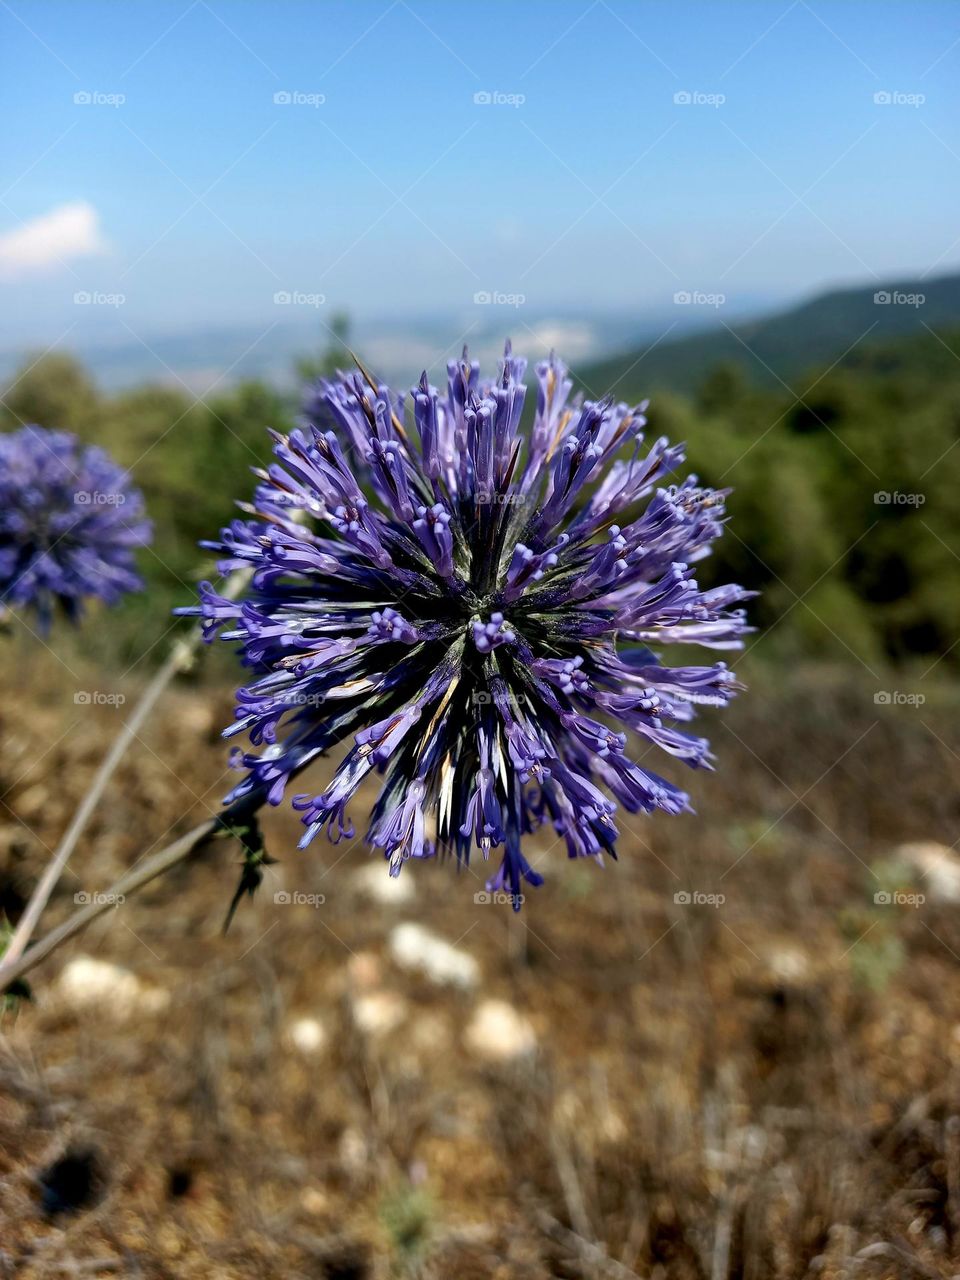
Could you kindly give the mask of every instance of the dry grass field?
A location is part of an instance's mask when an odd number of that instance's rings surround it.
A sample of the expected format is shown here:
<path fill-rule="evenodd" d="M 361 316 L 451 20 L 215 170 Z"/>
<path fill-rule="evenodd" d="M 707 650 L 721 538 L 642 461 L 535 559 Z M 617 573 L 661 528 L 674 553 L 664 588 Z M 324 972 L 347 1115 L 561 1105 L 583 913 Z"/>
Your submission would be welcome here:
<path fill-rule="evenodd" d="M 474 901 L 483 880 L 440 863 L 407 867 L 390 898 L 361 845 L 296 847 L 299 825 L 288 809 L 267 815 L 268 847 L 278 861 L 224 938 L 219 931 L 238 873 L 238 851 L 221 840 L 107 915 L 30 974 L 34 999 L 7 1008 L 0 1024 L 0 1277 L 315 1278 L 435 1277 L 439 1280 L 662 1277 L 680 1280 L 949 1277 L 960 1273 L 960 911 L 953 854 L 925 868 L 896 852 L 901 842 L 956 840 L 960 695 L 931 681 L 923 707 L 877 705 L 874 684 L 847 671 L 802 670 L 776 682 L 758 667 L 747 696 L 709 726 L 719 770 L 687 778 L 700 816 L 626 821 L 617 865 L 571 865 L 547 832 L 533 842 L 547 881 L 516 918 L 502 905 Z M 73 701 L 77 683 L 47 653 L 21 646 L 0 680 L 0 894 L 14 920 L 125 710 Z M 65 918 L 77 893 L 100 891 L 137 858 L 214 810 L 226 784 L 219 728 L 230 716 L 230 688 L 210 678 L 174 688 L 122 766 L 43 923 Z"/>

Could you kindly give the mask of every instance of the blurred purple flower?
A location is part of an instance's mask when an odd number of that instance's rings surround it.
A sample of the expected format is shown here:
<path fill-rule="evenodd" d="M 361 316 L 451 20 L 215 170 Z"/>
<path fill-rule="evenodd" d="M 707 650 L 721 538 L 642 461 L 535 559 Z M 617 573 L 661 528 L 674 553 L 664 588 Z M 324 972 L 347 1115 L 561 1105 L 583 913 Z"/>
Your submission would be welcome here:
<path fill-rule="evenodd" d="M 100 448 L 84 445 L 72 433 L 30 426 L 0 436 L 0 608 L 32 608 L 43 631 L 49 628 L 56 604 L 74 621 L 82 614 L 84 598 L 99 598 L 110 605 L 143 585 L 135 571 L 134 548 L 149 543 L 151 533 L 140 492 L 131 486 L 128 475 Z"/>
<path fill-rule="evenodd" d="M 260 473 L 251 520 L 235 520 L 215 544 L 221 574 L 252 568 L 251 587 L 235 602 L 202 583 L 197 607 L 207 635 L 238 643 L 255 679 L 238 692 L 234 734 L 246 734 L 258 752 L 235 752 L 234 764 L 248 771 L 227 802 L 264 792 L 278 805 L 291 776 L 334 745 L 352 737 L 353 745 L 323 793 L 293 798 L 307 828 L 301 847 L 325 827 L 333 841 L 355 834 L 346 811 L 362 781 L 376 771 L 384 778 L 367 837 L 397 875 L 404 861 L 446 851 L 466 864 L 474 847 L 502 858 L 487 888 L 508 891 L 519 906 L 522 882 L 542 882 L 521 851 L 521 836 L 548 822 L 563 838 L 571 858 L 615 853 L 615 810 L 679 813 L 689 808 L 685 792 L 627 757 L 626 734 L 607 727 L 610 719 L 693 767 L 710 767 L 708 742 L 673 727 L 691 719 L 697 703 L 726 704 L 738 686 L 726 665 L 666 667 L 648 646 L 681 642 L 735 650 L 747 628 L 737 604 L 749 594 L 734 585 L 700 591 L 691 569 L 722 531 L 724 493 L 699 487 L 694 477 L 666 485 L 684 452 L 662 438 L 644 446 L 645 406 L 573 400 L 565 366 L 554 356 L 537 366 L 537 403 L 531 426 L 521 429 L 525 364 L 508 345 L 496 380 L 486 382 L 466 356 L 449 365 L 445 397 L 423 376 L 407 402 L 359 372 L 320 382 L 307 398 L 302 424 L 287 437 L 274 434 L 276 463 Z"/>

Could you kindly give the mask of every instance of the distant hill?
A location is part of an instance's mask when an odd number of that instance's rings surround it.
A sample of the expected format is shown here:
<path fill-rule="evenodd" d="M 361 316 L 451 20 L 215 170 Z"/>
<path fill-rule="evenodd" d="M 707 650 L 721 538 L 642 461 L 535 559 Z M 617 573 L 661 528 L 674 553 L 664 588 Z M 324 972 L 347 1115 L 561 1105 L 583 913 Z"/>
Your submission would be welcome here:
<path fill-rule="evenodd" d="M 691 393 L 716 365 L 736 365 L 752 385 L 772 388 L 791 381 L 810 368 L 828 366 L 859 346 L 928 332 L 960 327 L 960 274 L 936 279 L 901 281 L 827 292 L 789 310 L 747 322 L 739 321 L 725 326 L 721 307 L 716 322 L 708 330 L 654 346 L 647 344 L 579 370 L 581 384 L 598 393 L 613 387 L 617 396 L 629 400 L 643 397 L 660 388 Z M 677 311 L 689 312 L 695 306 L 678 304 Z"/>

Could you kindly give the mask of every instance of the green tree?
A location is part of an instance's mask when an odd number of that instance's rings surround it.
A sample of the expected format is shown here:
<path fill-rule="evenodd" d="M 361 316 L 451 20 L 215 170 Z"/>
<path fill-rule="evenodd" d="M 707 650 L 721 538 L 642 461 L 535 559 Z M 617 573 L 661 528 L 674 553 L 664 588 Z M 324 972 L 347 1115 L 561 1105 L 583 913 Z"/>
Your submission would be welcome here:
<path fill-rule="evenodd" d="M 80 363 L 72 356 L 61 353 L 50 353 L 37 356 L 27 356 L 3 391 L 0 401 L 0 414 L 7 430 L 26 424 L 34 424 L 53 429 L 67 429 L 82 432 L 95 425 L 101 404 L 97 388 Z"/>

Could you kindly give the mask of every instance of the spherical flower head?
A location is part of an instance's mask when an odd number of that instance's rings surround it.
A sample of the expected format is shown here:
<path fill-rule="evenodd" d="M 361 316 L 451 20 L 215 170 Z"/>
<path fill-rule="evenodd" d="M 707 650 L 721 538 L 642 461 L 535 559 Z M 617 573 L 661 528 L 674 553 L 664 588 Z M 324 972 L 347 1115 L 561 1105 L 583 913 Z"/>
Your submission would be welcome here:
<path fill-rule="evenodd" d="M 287 437 L 274 435 L 276 463 L 260 473 L 252 519 L 235 521 L 215 544 L 221 574 L 252 569 L 249 588 L 235 601 L 203 583 L 198 607 L 207 636 L 238 644 L 254 678 L 238 692 L 235 724 L 226 733 L 247 735 L 255 750 L 234 754 L 246 775 L 226 800 L 282 800 L 291 777 L 338 742 L 352 745 L 324 791 L 292 800 L 307 825 L 301 846 L 325 829 L 334 841 L 355 834 L 349 811 L 360 783 L 375 774 L 383 780 L 366 836 L 397 874 L 405 861 L 446 851 L 467 865 L 475 850 L 500 862 L 487 885 L 520 903 L 523 884 L 542 880 L 521 849 L 525 834 L 551 826 L 572 858 L 615 853 L 615 811 L 679 813 L 689 808 L 686 793 L 627 755 L 628 732 L 692 767 L 710 767 L 708 743 L 682 730 L 698 703 L 725 704 L 738 686 L 724 664 L 667 667 L 658 652 L 676 642 L 733 650 L 747 630 L 736 585 L 700 590 L 692 569 L 723 529 L 723 493 L 700 487 L 694 477 L 668 483 L 684 452 L 664 439 L 644 440 L 645 406 L 573 400 L 565 366 L 554 355 L 536 367 L 537 399 L 529 427 L 522 426 L 525 364 L 507 345 L 497 378 L 485 381 L 467 355 L 449 365 L 445 394 L 423 377 L 405 399 L 360 371 L 320 382 L 307 397 L 302 423 Z"/>
<path fill-rule="evenodd" d="M 73 434 L 30 426 L 0 436 L 0 609 L 32 609 L 42 630 L 47 631 L 57 605 L 74 621 L 80 617 L 85 599 L 97 598 L 111 605 L 143 584 L 135 572 L 134 549 L 149 542 L 151 533 L 139 491 L 131 486 L 128 475 L 100 448 L 83 445 Z"/>

